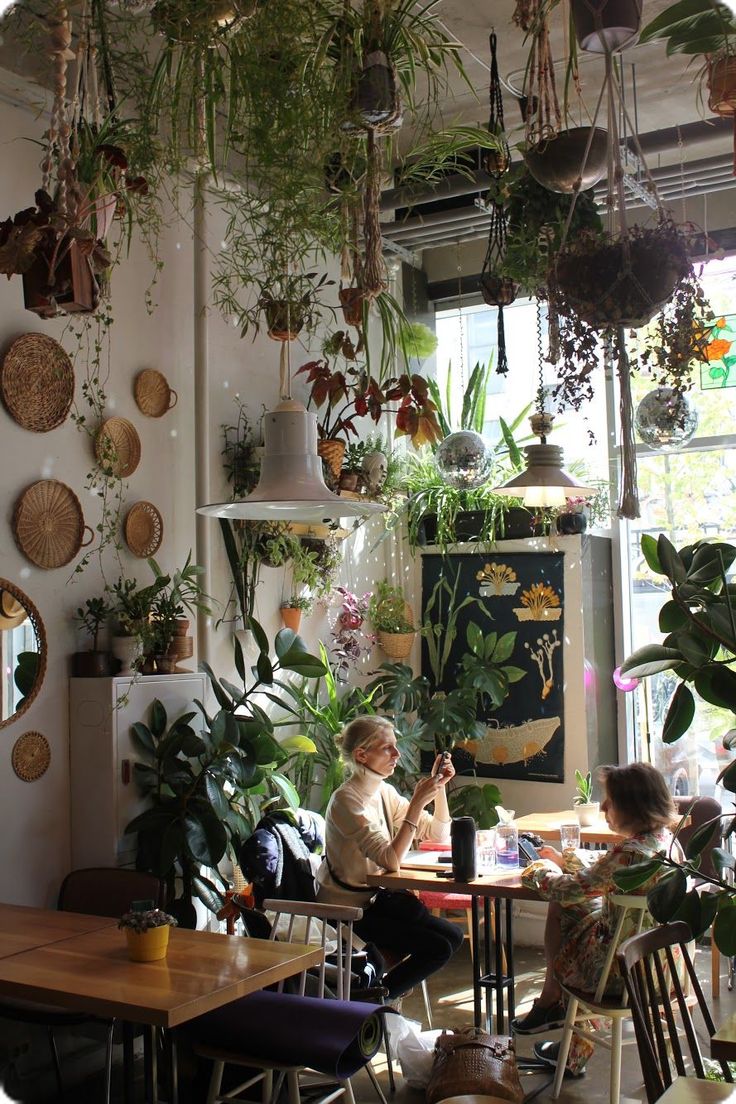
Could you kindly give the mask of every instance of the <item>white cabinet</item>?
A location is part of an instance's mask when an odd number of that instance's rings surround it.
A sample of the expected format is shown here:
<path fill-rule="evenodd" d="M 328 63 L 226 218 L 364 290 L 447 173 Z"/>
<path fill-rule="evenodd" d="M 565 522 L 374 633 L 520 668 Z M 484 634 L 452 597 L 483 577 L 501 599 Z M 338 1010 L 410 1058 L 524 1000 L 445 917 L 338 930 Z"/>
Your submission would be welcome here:
<path fill-rule="evenodd" d="M 133 776 L 133 765 L 139 755 L 131 737 L 131 726 L 138 721 L 149 722 L 151 703 L 157 698 L 163 703 L 170 723 L 184 712 L 195 710 L 194 699 L 205 701 L 207 679 L 203 674 L 142 676 L 135 680 L 128 677 L 102 678 L 71 678 L 70 683 L 70 783 L 71 805 L 71 868 L 101 865 L 108 866 L 133 864 L 135 855 L 135 836 L 124 836 L 125 825 L 146 806 L 138 793 Z M 200 715 L 197 711 L 192 727 L 200 727 Z"/>

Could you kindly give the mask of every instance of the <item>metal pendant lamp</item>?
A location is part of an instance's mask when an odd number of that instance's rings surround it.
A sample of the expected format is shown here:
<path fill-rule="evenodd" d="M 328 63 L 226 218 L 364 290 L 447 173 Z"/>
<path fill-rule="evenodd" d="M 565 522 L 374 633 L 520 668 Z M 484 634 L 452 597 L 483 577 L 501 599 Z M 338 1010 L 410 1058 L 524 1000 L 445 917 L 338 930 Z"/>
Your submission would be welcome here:
<path fill-rule="evenodd" d="M 291 398 L 289 343 L 285 341 L 281 365 L 281 400 L 275 408 L 264 415 L 264 452 L 258 485 L 245 499 L 205 505 L 198 508 L 197 513 L 207 516 L 234 519 L 316 523 L 339 518 L 362 517 L 387 511 L 387 507 L 379 503 L 346 499 L 330 491 L 323 480 L 322 461 L 317 452 L 317 418 L 299 402 Z"/>
<path fill-rule="evenodd" d="M 563 467 L 563 451 L 561 447 L 547 443 L 547 436 L 553 427 L 554 415 L 544 412 L 544 395 L 541 326 L 541 307 L 537 301 L 538 386 L 537 393 L 537 411 L 530 418 L 532 432 L 540 438 L 540 443 L 525 446 L 526 469 L 500 487 L 494 488 L 493 493 L 501 496 L 522 498 L 524 506 L 530 508 L 545 508 L 564 507 L 568 498 L 582 496 L 590 492 L 591 488 L 583 485 L 576 479 L 567 474 Z"/>

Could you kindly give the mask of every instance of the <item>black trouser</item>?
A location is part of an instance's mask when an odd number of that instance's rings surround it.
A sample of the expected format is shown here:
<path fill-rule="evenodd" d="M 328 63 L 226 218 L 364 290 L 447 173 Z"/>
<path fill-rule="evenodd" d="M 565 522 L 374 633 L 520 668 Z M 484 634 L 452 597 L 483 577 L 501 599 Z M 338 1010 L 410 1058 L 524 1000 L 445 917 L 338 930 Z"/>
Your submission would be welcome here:
<path fill-rule="evenodd" d="M 463 943 L 463 931 L 459 926 L 441 918 L 434 917 L 419 899 L 408 893 L 386 893 L 382 890 L 378 898 L 364 912 L 363 918 L 354 924 L 354 929 L 363 941 L 374 943 L 380 952 L 387 952 L 401 957 L 402 961 L 388 971 L 382 980 L 388 991 L 389 998 L 393 1000 L 402 996 L 423 980 L 444 966 Z"/>

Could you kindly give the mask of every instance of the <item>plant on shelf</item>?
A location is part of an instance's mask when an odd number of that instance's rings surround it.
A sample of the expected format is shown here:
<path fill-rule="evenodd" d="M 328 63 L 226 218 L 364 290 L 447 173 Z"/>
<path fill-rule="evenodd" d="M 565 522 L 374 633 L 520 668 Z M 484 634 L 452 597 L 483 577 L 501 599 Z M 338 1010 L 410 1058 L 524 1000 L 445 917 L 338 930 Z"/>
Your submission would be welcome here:
<path fill-rule="evenodd" d="M 357 666 L 362 659 L 370 654 L 375 641 L 373 636 L 363 631 L 363 625 L 368 612 L 372 594 L 368 592 L 359 597 L 344 587 L 336 586 L 335 592 L 340 598 L 340 606 L 332 627 L 332 643 L 330 651 L 337 680 L 343 683 L 347 680 L 351 667 Z"/>
<path fill-rule="evenodd" d="M 646 678 L 663 671 L 672 671 L 678 681 L 664 720 L 661 739 L 667 744 L 675 743 L 687 732 L 695 716 L 698 699 L 736 715 L 736 587 L 729 573 L 736 559 L 736 547 L 723 541 L 698 540 L 677 550 L 663 533 L 657 539 L 644 533 L 640 544 L 647 564 L 654 575 L 663 576 L 669 589 L 659 613 L 659 626 L 665 640 L 639 648 L 621 664 L 621 673 L 630 678 Z M 717 845 L 711 852 L 716 874 L 712 877 L 699 871 L 701 853 L 722 835 L 721 819 L 730 824 L 732 811 L 700 827 L 686 844 L 684 861 L 672 850 L 644 864 L 634 865 L 615 879 L 623 892 L 632 892 L 662 866 L 666 869 L 648 895 L 648 905 L 658 923 L 684 918 L 697 939 L 712 925 L 716 944 L 727 956 L 736 953 L 735 891 L 732 879 L 735 858 Z M 736 793 L 736 759 L 723 768 L 717 781 L 730 793 Z M 688 888 L 689 877 L 706 884 L 711 891 L 698 896 L 697 890 Z M 723 745 L 733 750 L 728 736 Z"/>
<path fill-rule="evenodd" d="M 99 633 L 113 610 L 105 596 L 96 596 L 86 600 L 83 606 L 76 609 L 75 621 L 90 637 L 90 646 L 87 651 L 76 653 L 73 658 L 73 674 L 78 677 L 105 677 L 111 673 L 110 658 L 109 652 L 98 648 Z"/>
<path fill-rule="evenodd" d="M 361 491 L 363 482 L 363 466 L 366 456 L 371 450 L 364 440 L 348 443 L 343 460 L 340 476 L 340 489 L 355 492 Z"/>
<path fill-rule="evenodd" d="M 166 907 L 184 927 L 193 927 L 197 921 L 192 899 L 196 897 L 215 913 L 222 907 L 227 884 L 217 869 L 226 852 L 233 856 L 258 822 L 264 804 L 278 798 L 292 808 L 299 806 L 299 796 L 284 772 L 297 748 L 303 753 L 304 742 L 277 741 L 273 722 L 257 700 L 263 693 L 280 702 L 281 676 L 287 671 L 311 681 L 326 675 L 325 664 L 307 651 L 302 639 L 288 629 L 280 630 L 274 641 L 275 658 L 271 657 L 268 639 L 259 623 L 251 619 L 250 626 L 258 648 L 258 657 L 247 678 L 241 643 L 234 639 L 234 665 L 242 685 L 218 679 L 208 665 L 204 665 L 218 709 L 211 715 L 201 702 L 195 703 L 202 720 L 201 733 L 191 725 L 197 712 L 185 713 L 170 725 L 164 706 L 157 700 L 151 707 L 149 724 L 140 722 L 132 726 L 132 737 L 141 757 L 134 769 L 136 783 L 150 806 L 127 825 L 126 834 L 137 833 L 136 867 L 156 874 L 166 883 Z"/>
<path fill-rule="evenodd" d="M 401 586 L 393 585 L 384 580 L 377 583 L 370 598 L 369 609 L 369 617 L 377 634 L 378 641 L 385 654 L 394 659 L 404 659 L 410 654 L 416 634 L 410 608 L 407 603 Z"/>

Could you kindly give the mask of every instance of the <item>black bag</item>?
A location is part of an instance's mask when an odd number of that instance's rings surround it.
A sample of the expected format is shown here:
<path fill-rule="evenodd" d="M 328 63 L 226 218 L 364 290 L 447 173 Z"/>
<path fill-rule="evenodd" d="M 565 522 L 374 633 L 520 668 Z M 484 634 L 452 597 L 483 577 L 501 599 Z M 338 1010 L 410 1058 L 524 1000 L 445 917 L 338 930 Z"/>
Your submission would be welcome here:
<path fill-rule="evenodd" d="M 411 925 L 425 919 L 429 915 L 425 905 L 417 896 L 408 890 L 393 890 L 379 889 L 373 902 L 365 911 L 370 911 L 371 916 L 378 916 L 394 921 L 398 925 Z"/>

